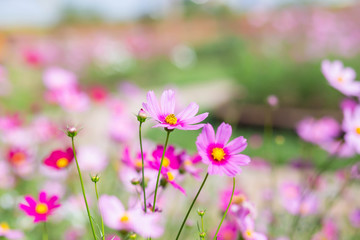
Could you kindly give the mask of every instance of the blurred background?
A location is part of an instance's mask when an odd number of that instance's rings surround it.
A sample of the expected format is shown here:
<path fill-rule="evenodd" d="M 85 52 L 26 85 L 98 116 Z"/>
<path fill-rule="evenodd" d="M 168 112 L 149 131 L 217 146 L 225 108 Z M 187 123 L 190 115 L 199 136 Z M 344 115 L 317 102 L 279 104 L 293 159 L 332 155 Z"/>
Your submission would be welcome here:
<path fill-rule="evenodd" d="M 282 134 L 292 134 L 292 130 L 298 121 L 308 115 L 319 117 L 327 114 L 341 120 L 339 105 L 341 94 L 329 86 L 319 70 L 322 59 L 339 59 L 356 70 L 359 65 L 360 37 L 360 6 L 357 1 L 339 0 L 296 1 L 292 0 L 195 0 L 177 1 L 154 0 L 150 1 L 130 0 L 118 1 L 114 0 L 98 1 L 77 0 L 73 1 L 61 0 L 0 0 L 0 62 L 6 67 L 9 83 L 3 86 L 1 105 L 2 111 L 33 112 L 44 108 L 47 102 L 39 101 L 39 96 L 44 96 L 43 70 L 52 66 L 57 66 L 76 73 L 82 89 L 90 95 L 113 92 L 132 84 L 144 90 L 174 87 L 182 89 L 181 93 L 192 98 L 187 101 L 197 101 L 203 110 L 212 111 L 211 117 L 219 121 L 224 120 L 233 124 L 261 131 L 270 114 L 271 124 L 279 130 L 286 130 Z M 270 110 L 266 99 L 273 94 L 277 99 L 277 107 Z M 132 111 L 137 112 L 138 104 Z"/>

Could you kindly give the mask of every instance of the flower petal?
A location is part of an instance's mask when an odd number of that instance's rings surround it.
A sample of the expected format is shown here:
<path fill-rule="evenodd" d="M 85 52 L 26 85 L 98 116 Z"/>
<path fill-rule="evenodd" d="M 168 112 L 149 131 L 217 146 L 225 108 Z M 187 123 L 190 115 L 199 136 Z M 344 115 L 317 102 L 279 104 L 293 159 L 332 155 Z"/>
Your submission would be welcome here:
<path fill-rule="evenodd" d="M 192 102 L 182 111 L 178 114 L 177 115 L 176 117 L 181 120 L 185 120 L 194 117 L 197 113 L 199 109 L 199 107 L 196 103 Z"/>
<path fill-rule="evenodd" d="M 174 114 L 175 108 L 175 92 L 172 90 L 167 90 L 163 92 L 161 98 L 161 108 L 162 114 L 166 116 L 170 114 Z"/>
<path fill-rule="evenodd" d="M 217 130 L 216 137 L 216 143 L 220 143 L 224 145 L 228 142 L 231 136 L 232 132 L 232 127 L 230 125 L 223 122 L 218 128 Z"/>
<path fill-rule="evenodd" d="M 226 146 L 227 151 L 228 149 L 230 155 L 235 154 L 241 152 L 247 147 L 247 140 L 242 136 L 241 136 L 234 139 L 228 144 Z"/>

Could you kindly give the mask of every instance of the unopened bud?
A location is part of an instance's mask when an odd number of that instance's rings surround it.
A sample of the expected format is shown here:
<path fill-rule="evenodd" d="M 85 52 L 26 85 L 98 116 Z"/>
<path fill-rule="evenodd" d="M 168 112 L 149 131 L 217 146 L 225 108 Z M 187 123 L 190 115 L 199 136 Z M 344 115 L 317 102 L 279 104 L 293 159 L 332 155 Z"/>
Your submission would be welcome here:
<path fill-rule="evenodd" d="M 100 178 L 101 177 L 97 174 L 93 176 L 90 176 L 92 182 L 96 183 L 99 182 Z"/>
<path fill-rule="evenodd" d="M 141 108 L 137 116 L 137 120 L 141 123 L 145 122 L 147 118 L 147 115 L 145 111 Z"/>
<path fill-rule="evenodd" d="M 199 208 L 198 213 L 198 215 L 202 217 L 203 216 L 205 215 L 206 210 L 200 210 Z"/>
<path fill-rule="evenodd" d="M 199 232 L 199 236 L 202 238 L 205 238 L 206 237 L 206 233 L 205 232 L 201 232 L 200 234 Z"/>
<path fill-rule="evenodd" d="M 130 239 L 136 239 L 137 237 L 138 236 L 134 233 L 130 235 L 129 238 Z"/>
<path fill-rule="evenodd" d="M 140 184 L 140 180 L 136 178 L 135 178 L 131 180 L 131 184 L 134 185 L 139 185 Z"/>
<path fill-rule="evenodd" d="M 75 137 L 78 133 L 78 131 L 76 127 L 72 126 L 70 127 L 68 126 L 66 130 L 67 136 L 71 137 L 71 138 Z"/>
<path fill-rule="evenodd" d="M 271 95 L 267 97 L 267 103 L 272 107 L 277 107 L 278 105 L 278 101 L 279 103 L 277 96 L 273 95 Z"/>

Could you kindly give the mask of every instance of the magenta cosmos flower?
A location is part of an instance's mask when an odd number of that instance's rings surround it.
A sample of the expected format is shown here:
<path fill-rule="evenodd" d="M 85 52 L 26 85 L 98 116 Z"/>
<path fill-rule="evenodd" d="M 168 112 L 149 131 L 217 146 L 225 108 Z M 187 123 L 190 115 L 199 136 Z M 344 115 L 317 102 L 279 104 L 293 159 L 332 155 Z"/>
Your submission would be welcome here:
<path fill-rule="evenodd" d="M 242 171 L 240 166 L 248 165 L 250 162 L 250 157 L 243 154 L 238 154 L 241 152 L 247 147 L 247 142 L 245 138 L 241 136 L 236 138 L 230 142 L 229 141 L 232 133 L 232 129 L 230 125 L 223 122 L 218 128 L 216 135 L 211 124 L 206 124 L 203 129 L 202 133 L 198 137 L 196 143 L 198 151 L 204 163 L 209 165 L 208 172 L 210 174 L 227 175 L 233 177 Z"/>
<path fill-rule="evenodd" d="M 67 148 L 66 151 L 60 150 L 56 150 L 51 153 L 49 157 L 48 157 L 44 160 L 44 164 L 48 166 L 60 170 L 58 169 L 62 169 L 66 167 L 73 161 L 74 157 L 73 151 L 72 148 Z"/>
<path fill-rule="evenodd" d="M 25 196 L 25 199 L 28 205 L 22 204 L 19 205 L 20 209 L 24 211 L 28 216 L 34 217 L 34 223 L 40 222 L 43 221 L 47 221 L 47 217 L 52 214 L 53 210 L 61 206 L 57 203 L 58 197 L 56 196 L 51 196 L 48 200 L 46 192 L 40 192 L 39 196 L 39 200 L 37 200 L 30 196 Z"/>
<path fill-rule="evenodd" d="M 160 106 L 153 91 L 149 91 L 147 95 L 147 102 L 142 104 L 144 109 L 152 118 L 158 122 L 154 127 L 162 127 L 166 128 L 170 130 L 174 129 L 187 130 L 197 130 L 203 127 L 204 124 L 197 124 L 205 119 L 208 115 L 208 113 L 205 113 L 195 116 L 198 113 L 199 107 L 196 103 L 191 103 L 182 111 L 175 115 L 175 92 L 172 90 L 167 90 L 162 93 Z"/>
<path fill-rule="evenodd" d="M 331 86 L 338 90 L 342 93 L 347 96 L 359 96 L 360 94 L 360 82 L 356 81 L 355 82 L 356 75 L 355 71 L 351 68 L 343 66 L 342 62 L 338 61 L 331 62 L 327 60 L 323 60 L 321 68 L 323 74 Z"/>

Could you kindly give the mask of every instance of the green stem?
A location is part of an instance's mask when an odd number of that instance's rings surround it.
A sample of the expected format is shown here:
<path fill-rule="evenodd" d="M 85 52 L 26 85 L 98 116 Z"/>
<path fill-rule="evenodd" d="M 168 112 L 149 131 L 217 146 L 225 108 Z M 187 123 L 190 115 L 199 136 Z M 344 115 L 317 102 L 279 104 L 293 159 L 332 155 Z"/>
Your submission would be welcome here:
<path fill-rule="evenodd" d="M 231 205 L 233 196 L 234 195 L 235 187 L 235 177 L 233 177 L 233 187 L 231 197 L 228 205 L 226 210 L 220 223 L 218 227 L 215 235 L 213 239 L 213 240 L 217 239 L 217 236 L 223 222 Z"/>
<path fill-rule="evenodd" d="M 102 233 L 102 239 L 105 240 L 105 236 L 104 225 L 103 218 L 100 212 L 101 221 Z M 99 201 L 99 197 L 97 187 L 97 182 L 94 182 L 95 186 L 96 198 L 97 196 L 97 201 Z"/>
<path fill-rule="evenodd" d="M 140 148 L 141 152 L 142 166 L 142 186 L 143 192 L 144 204 L 144 208 L 145 214 L 147 211 L 146 201 L 145 184 L 144 167 L 144 157 L 143 152 L 142 139 L 141 130 L 142 122 L 140 122 L 139 127 L 139 134 Z"/>
<path fill-rule="evenodd" d="M 203 240 L 206 238 L 202 235 L 201 234 L 203 234 L 205 232 L 204 227 L 204 217 L 205 216 L 201 215 L 201 230 L 200 238 Z"/>
<path fill-rule="evenodd" d="M 163 163 L 163 159 L 164 159 L 167 146 L 169 137 L 171 131 L 167 130 L 166 129 L 167 133 L 167 134 L 166 138 L 163 152 L 160 164 L 159 170 L 158 172 L 156 184 L 154 196 L 153 209 L 153 213 L 155 210 L 156 201 L 158 186 L 161 173 L 161 171 Z"/>
<path fill-rule="evenodd" d="M 76 154 L 74 141 L 74 137 L 71 137 L 72 141 L 72 146 L 75 160 L 78 172 L 81 185 L 83 196 L 85 203 L 89 220 L 91 226 L 92 232 L 94 239 L 95 240 L 97 240 L 93 224 L 91 217 L 91 216 L 88 204 L 86 197 L 85 192 L 83 181 L 80 169 L 77 158 Z"/>
<path fill-rule="evenodd" d="M 207 173 L 197 193 L 190 206 L 186 215 L 178 232 L 176 239 L 177 240 L 179 239 L 181 232 L 190 213 L 203 187 L 209 175 L 208 173 Z"/>
<path fill-rule="evenodd" d="M 45 221 L 43 225 L 44 229 L 43 230 L 43 235 L 42 239 L 44 240 L 48 240 L 48 235 L 46 221 Z"/>

